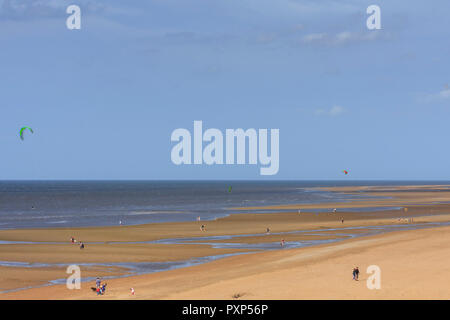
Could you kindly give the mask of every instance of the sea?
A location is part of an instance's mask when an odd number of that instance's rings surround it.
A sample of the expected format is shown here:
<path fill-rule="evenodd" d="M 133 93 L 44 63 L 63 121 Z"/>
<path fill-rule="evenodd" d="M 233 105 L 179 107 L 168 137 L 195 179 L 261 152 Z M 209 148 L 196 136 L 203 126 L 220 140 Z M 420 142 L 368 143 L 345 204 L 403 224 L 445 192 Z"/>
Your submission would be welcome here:
<path fill-rule="evenodd" d="M 355 200 L 358 196 L 320 190 L 319 187 L 387 185 L 391 186 L 406 185 L 449 184 L 448 181 L 279 181 L 188 181 L 181 181 L 0 181 L 0 229 L 107 226 L 170 222 L 193 221 L 198 220 L 206 221 L 224 217 L 230 214 L 265 213 L 275 212 L 271 210 L 233 210 L 230 208 L 309 203 L 319 203 Z M 361 199 L 368 197 L 361 194 Z"/>

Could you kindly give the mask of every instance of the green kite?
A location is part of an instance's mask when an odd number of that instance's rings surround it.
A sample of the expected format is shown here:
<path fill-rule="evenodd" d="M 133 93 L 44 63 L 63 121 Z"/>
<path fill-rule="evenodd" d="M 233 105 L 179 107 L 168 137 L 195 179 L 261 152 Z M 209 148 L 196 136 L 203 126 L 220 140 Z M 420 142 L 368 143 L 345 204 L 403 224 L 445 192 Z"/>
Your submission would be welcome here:
<path fill-rule="evenodd" d="M 25 130 L 26 129 L 27 129 L 32 133 L 34 133 L 32 129 L 30 127 L 24 126 L 26 127 L 22 127 L 20 130 L 20 138 L 23 142 L 24 138 L 23 134 Z"/>

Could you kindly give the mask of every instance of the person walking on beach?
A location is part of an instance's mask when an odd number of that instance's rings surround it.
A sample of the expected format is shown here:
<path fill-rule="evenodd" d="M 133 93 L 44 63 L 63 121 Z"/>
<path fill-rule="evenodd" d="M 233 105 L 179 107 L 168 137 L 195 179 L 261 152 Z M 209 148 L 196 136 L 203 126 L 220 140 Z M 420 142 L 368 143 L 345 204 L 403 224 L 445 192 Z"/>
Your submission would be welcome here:
<path fill-rule="evenodd" d="M 280 245 L 282 248 L 285 244 L 285 240 L 283 238 L 280 243 Z"/>
<path fill-rule="evenodd" d="M 268 227 L 266 230 L 267 235 L 268 234 L 270 233 L 270 229 Z"/>
<path fill-rule="evenodd" d="M 99 288 L 101 285 L 101 281 L 99 277 L 97 277 L 96 280 L 96 288 Z"/>
<path fill-rule="evenodd" d="M 131 288 L 130 291 L 131 291 L 131 295 L 135 295 L 135 293 L 134 288 Z"/>
<path fill-rule="evenodd" d="M 344 218 L 341 218 L 341 222 L 343 225 L 344 222 Z"/>
<path fill-rule="evenodd" d="M 80 242 L 80 249 L 84 249 L 85 245 L 84 247 L 84 243 Z"/>
<path fill-rule="evenodd" d="M 200 229 L 202 230 L 200 231 L 205 231 L 206 230 L 205 225 L 202 225 Z"/>
<path fill-rule="evenodd" d="M 359 278 L 359 269 L 357 266 L 355 270 L 356 279 L 358 282 Z"/>

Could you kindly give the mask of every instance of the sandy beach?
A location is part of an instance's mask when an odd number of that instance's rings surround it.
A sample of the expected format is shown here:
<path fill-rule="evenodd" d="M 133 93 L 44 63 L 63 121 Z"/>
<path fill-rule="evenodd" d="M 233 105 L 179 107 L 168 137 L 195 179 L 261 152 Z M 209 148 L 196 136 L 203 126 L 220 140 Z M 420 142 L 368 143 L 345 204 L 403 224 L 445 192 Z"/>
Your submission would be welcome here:
<path fill-rule="evenodd" d="M 336 315 L 347 304 L 353 317 L 372 313 L 374 303 L 360 300 L 407 299 L 450 299 L 450 172 L 448 143 L 450 111 L 450 0 L 420 1 L 295 0 L 188 0 L 111 1 L 103 0 L 0 0 L 0 147 L 0 301 L 16 312 L 28 304 L 35 314 L 56 313 L 53 304 L 64 304 L 76 317 L 118 315 L 117 310 L 125 311 L 128 317 L 141 314 L 134 306 L 141 305 L 145 315 L 162 315 L 168 319 L 225 318 L 287 318 L 304 316 L 304 304 L 316 314 Z M 395 309 L 404 316 L 404 308 L 416 313 L 417 301 L 406 301 L 405 308 L 395 301 Z M 381 289 L 369 289 L 366 280 L 381 279 Z M 88 300 L 94 311 L 88 312 L 82 300 Z M 366 271 L 381 269 L 381 278 Z M 324 303 L 315 299 L 346 299 Z M 391 313 L 381 306 L 377 312 Z"/>
<path fill-rule="evenodd" d="M 65 285 L 53 285 L 0 294 L 0 299 L 448 299 L 450 295 L 446 279 L 450 278 L 449 253 L 450 227 L 436 225 L 431 228 L 402 231 L 398 229 L 375 235 L 350 238 L 345 235 L 363 234 L 374 226 L 406 225 L 410 227 L 450 221 L 450 190 L 448 186 L 419 186 L 392 187 L 358 187 L 332 188 L 334 192 L 383 197 L 342 203 L 271 206 L 270 209 L 292 209 L 292 212 L 253 214 L 234 214 L 230 208 L 230 216 L 212 221 L 150 224 L 135 226 L 14 230 L 0 230 L 0 241 L 27 241 L 32 243 L 0 243 L 0 261 L 35 263 L 92 263 L 88 268 L 82 267 L 82 277 L 89 277 L 126 274 L 126 269 L 98 267 L 94 264 L 110 263 L 169 262 L 225 254 L 244 253 L 189 267 L 122 278 L 108 279 L 108 290 L 104 296 L 96 296 L 90 289 L 94 282 L 82 283 L 81 290 L 68 290 Z M 2 266 L 0 270 L 0 290 L 8 290 L 45 284 L 48 280 L 68 278 L 64 267 L 23 268 Z M 213 244 L 267 244 L 280 242 L 283 238 L 287 244 L 321 239 L 337 241 L 299 248 L 280 247 L 280 250 L 250 250 L 237 247 L 217 248 Z M 180 244 L 162 243 L 145 243 L 165 239 L 235 235 L 230 239 L 210 239 L 208 244 L 187 243 Z M 381 290 L 369 290 L 366 285 L 368 265 L 378 265 L 381 270 Z M 383 211 L 345 210 L 340 208 L 364 208 L 368 207 L 402 207 Z M 86 248 L 82 250 L 68 240 L 72 236 L 86 243 Z M 357 265 L 361 271 L 360 281 L 353 281 L 351 271 Z M 307 212 L 315 208 L 326 208 L 324 212 Z M 135 289 L 137 295 L 130 295 L 130 286 Z M 200 224 L 206 224 L 206 231 L 200 231 Z"/>

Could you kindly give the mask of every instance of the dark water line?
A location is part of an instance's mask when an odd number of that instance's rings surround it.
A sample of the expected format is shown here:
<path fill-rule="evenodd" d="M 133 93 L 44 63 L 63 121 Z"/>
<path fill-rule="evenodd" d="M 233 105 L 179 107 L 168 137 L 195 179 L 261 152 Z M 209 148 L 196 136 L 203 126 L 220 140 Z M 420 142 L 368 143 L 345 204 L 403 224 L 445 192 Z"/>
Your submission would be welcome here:
<path fill-rule="evenodd" d="M 119 225 L 120 220 L 125 225 L 136 225 L 150 223 L 193 221 L 199 216 L 205 221 L 216 219 L 236 213 L 245 214 L 253 211 L 229 209 L 241 207 L 260 207 L 271 205 L 305 204 L 343 202 L 373 198 L 366 194 L 347 194 L 322 190 L 317 187 L 347 186 L 349 182 L 339 181 L 193 181 L 34 181 L 0 181 L 0 229 L 106 226 Z M 228 192 L 229 185 L 233 187 L 232 192 Z"/>

